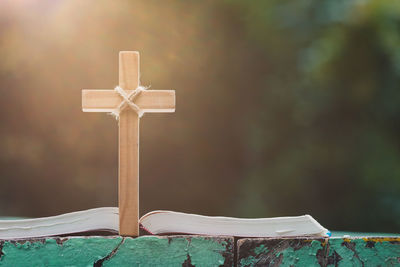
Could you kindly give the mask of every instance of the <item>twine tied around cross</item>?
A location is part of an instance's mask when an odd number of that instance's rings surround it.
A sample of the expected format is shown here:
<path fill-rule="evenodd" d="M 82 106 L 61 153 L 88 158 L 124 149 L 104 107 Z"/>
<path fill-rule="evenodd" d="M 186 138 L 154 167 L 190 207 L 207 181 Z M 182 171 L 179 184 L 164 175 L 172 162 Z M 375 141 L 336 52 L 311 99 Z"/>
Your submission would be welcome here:
<path fill-rule="evenodd" d="M 116 86 L 114 89 L 123 99 L 116 109 L 110 113 L 118 120 L 121 112 L 127 107 L 129 107 L 137 113 L 140 119 L 142 117 L 144 113 L 133 101 L 141 92 L 147 89 L 147 87 L 141 86 L 139 86 L 129 94 L 122 88 L 120 86 Z"/>

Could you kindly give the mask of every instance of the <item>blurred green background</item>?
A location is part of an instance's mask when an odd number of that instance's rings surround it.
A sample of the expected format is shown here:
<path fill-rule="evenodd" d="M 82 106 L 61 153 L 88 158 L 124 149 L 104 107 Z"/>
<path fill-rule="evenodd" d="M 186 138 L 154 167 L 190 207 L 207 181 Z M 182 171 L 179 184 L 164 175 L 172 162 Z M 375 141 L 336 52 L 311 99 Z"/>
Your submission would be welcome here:
<path fill-rule="evenodd" d="M 2 0 L 0 7 L 0 216 L 46 216 L 95 207 L 117 205 L 117 121 L 103 113 L 82 113 L 81 108 L 81 89 L 111 89 L 118 84 L 118 51 L 123 50 L 138 50 L 141 54 L 141 83 L 156 89 L 176 89 L 177 107 L 175 114 L 146 114 L 141 122 L 140 181 L 141 214 L 158 208 L 210 215 L 246 217 L 265 217 L 310 214 L 329 229 L 359 231 L 400 232 L 400 2 L 380 0 L 214 1 L 130 1 Z"/>

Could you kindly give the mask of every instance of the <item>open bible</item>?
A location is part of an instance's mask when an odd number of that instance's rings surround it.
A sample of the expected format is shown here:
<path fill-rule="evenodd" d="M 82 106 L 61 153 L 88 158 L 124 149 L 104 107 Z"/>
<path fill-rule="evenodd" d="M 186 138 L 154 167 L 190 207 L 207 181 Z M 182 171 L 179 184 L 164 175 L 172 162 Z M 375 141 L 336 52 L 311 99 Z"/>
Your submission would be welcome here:
<path fill-rule="evenodd" d="M 157 235 L 166 234 L 183 234 L 206 235 L 232 236 L 243 237 L 272 237 L 305 236 L 324 237 L 329 235 L 329 231 L 323 227 L 309 215 L 290 217 L 280 217 L 270 218 L 248 219 L 225 217 L 204 216 L 200 215 L 169 211 L 153 211 L 141 217 L 139 221 L 141 229 L 148 234 L 153 234 Z M 71 234 L 77 234 L 84 235 L 88 233 L 118 234 L 119 228 L 119 210 L 115 207 L 104 207 L 69 213 L 56 216 L 31 219 L 24 219 L 0 220 L 0 239 L 32 238 L 33 237 L 56 236 Z"/>

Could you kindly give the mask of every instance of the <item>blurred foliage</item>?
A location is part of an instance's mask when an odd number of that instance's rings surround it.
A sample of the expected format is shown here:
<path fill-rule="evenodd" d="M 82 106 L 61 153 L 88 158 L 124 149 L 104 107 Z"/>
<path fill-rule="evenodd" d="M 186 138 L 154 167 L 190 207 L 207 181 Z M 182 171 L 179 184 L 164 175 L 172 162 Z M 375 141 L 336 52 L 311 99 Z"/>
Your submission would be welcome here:
<path fill-rule="evenodd" d="M 81 113 L 80 92 L 82 88 L 113 88 L 117 82 L 118 50 L 137 50 L 141 52 L 141 83 L 156 89 L 177 89 L 177 113 L 145 115 L 141 122 L 141 213 L 156 209 L 167 209 L 214 215 L 260 217 L 311 214 L 329 229 L 360 231 L 398 232 L 400 223 L 400 2 L 384 0 L 345 0 L 249 1 L 229 0 L 221 1 L 63 1 L 8 0 L 0 2 L 0 125 L 0 215 L 43 216 L 92 207 L 117 205 L 117 125 L 112 118 L 104 114 Z"/>
<path fill-rule="evenodd" d="M 400 218 L 400 153 L 399 149 L 400 89 L 400 3 L 393 1 L 270 1 L 246 3 L 234 2 L 245 15 L 243 19 L 250 40 L 264 52 L 272 70 L 264 82 L 264 88 L 250 114 L 248 148 L 252 157 L 247 167 L 250 178 L 244 181 L 242 211 L 254 215 L 265 209 L 264 203 L 272 203 L 266 207 L 273 213 L 282 215 L 300 210 L 308 213 L 311 206 L 313 214 L 322 221 L 332 222 L 337 228 L 398 231 Z"/>

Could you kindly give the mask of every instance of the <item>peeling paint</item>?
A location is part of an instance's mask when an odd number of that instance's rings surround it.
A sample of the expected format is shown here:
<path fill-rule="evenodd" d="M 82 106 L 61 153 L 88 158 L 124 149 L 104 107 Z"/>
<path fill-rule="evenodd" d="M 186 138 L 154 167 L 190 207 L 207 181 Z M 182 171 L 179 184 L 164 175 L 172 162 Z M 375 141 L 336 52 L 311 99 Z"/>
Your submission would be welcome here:
<path fill-rule="evenodd" d="M 238 266 L 340 266 L 400 266 L 400 238 L 390 237 L 379 237 L 363 238 L 333 238 L 319 239 L 289 238 L 273 239 L 269 238 L 259 239 L 243 239 L 238 241 Z"/>
<path fill-rule="evenodd" d="M 101 237 L 81 238 L 73 237 L 63 241 L 62 244 L 57 243 L 57 238 L 52 238 L 37 240 L 20 240 L 16 242 L 8 241 L 4 241 L 2 250 L 3 254 L 0 260 L 0 266 L 47 266 L 51 265 L 56 266 L 93 266 L 93 263 L 102 258 L 108 255 L 113 248 L 120 243 L 121 238 L 105 238 Z"/>
<path fill-rule="evenodd" d="M 203 237 L 198 236 L 196 237 L 181 236 L 171 237 L 146 236 L 137 239 L 127 238 L 116 254 L 110 259 L 103 262 L 103 266 L 123 266 L 127 265 L 148 266 L 192 266 L 232 266 L 233 258 L 233 253 L 232 248 L 233 238 Z M 228 251 L 229 259 L 225 258 Z"/>
<path fill-rule="evenodd" d="M 339 239 L 333 239 L 329 240 L 329 253 L 328 257 L 335 258 L 335 260 L 328 262 L 333 266 L 350 266 L 348 265 L 357 266 L 396 266 L 400 265 L 400 238 L 383 238 L 379 237 L 377 238 L 355 238 L 343 240 Z"/>
<path fill-rule="evenodd" d="M 391 242 L 400 243 L 400 238 L 398 237 L 369 237 L 365 238 L 361 238 L 365 241 L 368 242 L 368 241 L 375 242 Z"/>
<path fill-rule="evenodd" d="M 261 239 L 245 239 L 239 240 L 238 247 L 239 252 L 238 255 L 238 265 L 243 266 L 317 266 L 325 263 L 325 257 L 326 243 L 324 239 L 308 239 L 304 238 L 292 239 L 285 238 L 277 239 L 259 238 Z"/>
<path fill-rule="evenodd" d="M 0 266 L 127 266 L 155 266 L 159 265 L 166 266 L 232 266 L 233 258 L 233 238 L 217 237 L 184 236 L 164 237 L 151 236 L 135 238 L 114 236 L 112 237 L 65 237 L 61 238 L 57 237 L 51 238 L 0 241 Z"/>
<path fill-rule="evenodd" d="M 90 237 L 62 237 L 16 240 L 0 240 L 0 266 L 133 266 L 232 266 L 236 264 L 240 266 L 394 266 L 400 266 L 400 237 L 372 237 L 342 238 L 282 238 L 278 239 L 268 238 L 247 238 L 238 240 L 236 249 L 234 239 L 229 237 L 189 236 L 145 236 L 137 238 L 114 236 L 94 236 Z M 237 259 L 235 264 L 233 256 L 237 249 Z"/>

